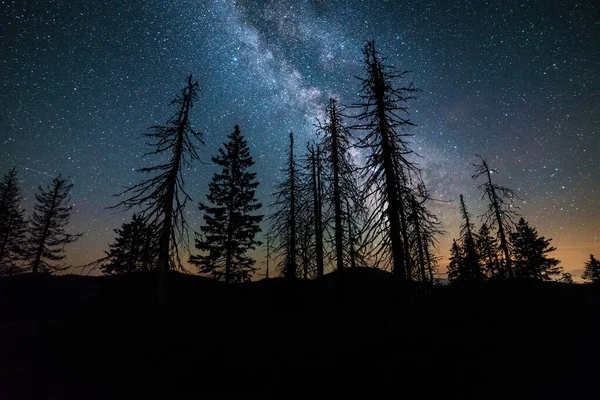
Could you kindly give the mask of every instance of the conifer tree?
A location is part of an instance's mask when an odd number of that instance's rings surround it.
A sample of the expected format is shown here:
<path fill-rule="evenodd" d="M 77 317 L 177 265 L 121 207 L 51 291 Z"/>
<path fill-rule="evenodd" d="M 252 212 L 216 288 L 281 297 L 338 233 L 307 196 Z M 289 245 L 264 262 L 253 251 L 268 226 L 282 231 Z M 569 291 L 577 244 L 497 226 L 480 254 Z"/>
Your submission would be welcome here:
<path fill-rule="evenodd" d="M 308 152 L 311 175 L 311 180 L 314 215 L 315 248 L 316 264 L 316 274 L 318 278 L 322 277 L 324 273 L 324 254 L 323 231 L 323 217 L 322 210 L 323 206 L 322 173 L 323 169 L 321 151 L 319 145 L 308 146 Z"/>
<path fill-rule="evenodd" d="M 362 79 L 361 103 L 356 106 L 363 109 L 357 117 L 358 123 L 354 128 L 365 132 L 357 146 L 368 150 L 364 167 L 365 199 L 373 199 L 373 216 L 369 218 L 369 226 L 365 233 L 373 240 L 382 240 L 377 250 L 376 257 L 387 256 L 392 265 L 393 272 L 400 282 L 407 282 L 408 261 L 407 256 L 406 229 L 402 229 L 402 219 L 407 213 L 403 208 L 407 203 L 406 194 L 400 184 L 407 180 L 403 175 L 417 170 L 416 166 L 408 160 L 407 156 L 414 152 L 408 147 L 406 128 L 414 125 L 410 120 L 407 103 L 412 98 L 411 94 L 418 90 L 410 83 L 404 86 L 396 86 L 395 81 L 405 78 L 406 72 L 398 73 L 391 67 L 384 65 L 380 56 L 375 47 L 374 41 L 370 41 L 364 46 L 365 75 Z"/>
<path fill-rule="evenodd" d="M 481 226 L 477 234 L 476 243 L 477 250 L 484 270 L 491 279 L 496 279 L 500 271 L 497 250 L 496 240 L 492 235 L 492 233 L 488 226 L 484 222 Z"/>
<path fill-rule="evenodd" d="M 109 248 L 104 258 L 100 260 L 100 269 L 105 275 L 120 274 L 127 274 L 152 270 L 157 267 L 158 247 L 158 241 L 156 235 L 157 229 L 148 225 L 140 215 L 133 214 L 131 221 L 124 223 L 120 229 L 114 229 L 117 236 L 112 244 L 109 244 Z"/>
<path fill-rule="evenodd" d="M 201 133 L 193 129 L 190 118 L 190 112 L 198 95 L 199 87 L 197 82 L 193 82 L 190 74 L 184 87 L 171 103 L 177 110 L 165 125 L 152 126 L 145 136 L 154 141 L 148 145 L 154 148 L 144 156 L 155 155 L 169 158 L 153 166 L 142 168 L 140 172 L 155 175 L 123 191 L 118 196 L 130 196 L 111 208 L 120 207 L 127 209 L 141 207 L 140 214 L 145 222 L 157 228 L 159 256 L 158 254 L 159 284 L 158 296 L 161 307 L 166 305 L 166 292 L 168 272 L 173 268 L 183 268 L 179 253 L 180 244 L 187 245 L 187 224 L 184 211 L 187 201 L 192 198 L 186 193 L 182 171 L 184 167 L 190 167 L 192 161 L 199 160 L 196 141 L 202 142 Z"/>
<path fill-rule="evenodd" d="M 483 279 L 483 274 L 480 268 L 479 257 L 476 247 L 473 232 L 473 225 L 470 221 L 470 217 L 465 204 L 463 195 L 461 193 L 460 198 L 460 208 L 462 220 L 461 228 L 460 232 L 461 236 L 461 241 L 463 252 L 462 264 L 460 270 L 461 278 L 462 280 L 479 281 Z"/>
<path fill-rule="evenodd" d="M 272 206 L 275 210 L 270 216 L 271 227 L 270 232 L 275 241 L 274 246 L 274 250 L 278 253 L 280 260 L 278 268 L 286 279 L 295 279 L 297 276 L 297 243 L 296 208 L 297 204 L 296 193 L 296 189 L 298 186 L 298 180 L 295 156 L 294 155 L 294 142 L 293 133 L 290 132 L 289 138 L 290 138 L 289 148 L 287 152 L 287 164 L 286 168 L 282 169 L 283 179 L 277 183 L 275 195 L 275 200 Z"/>
<path fill-rule="evenodd" d="M 31 270 L 32 274 L 49 273 L 66 269 L 66 267 L 55 263 L 64 259 L 64 247 L 78 239 L 82 234 L 68 234 L 65 229 L 68 224 L 73 207 L 69 193 L 73 185 L 59 174 L 45 190 L 40 186 L 35 196 L 36 201 L 33 214 L 30 218 L 27 237 L 24 247 L 24 258 L 31 263 Z"/>
<path fill-rule="evenodd" d="M 474 179 L 484 176 L 486 181 L 477 188 L 482 191 L 482 199 L 487 199 L 489 202 L 487 210 L 482 217 L 484 222 L 491 228 L 496 228 L 504 263 L 502 273 L 508 275 L 508 279 L 514 277 L 509 248 L 509 236 L 511 229 L 514 225 L 513 217 L 517 216 L 513 202 L 517 197 L 515 193 L 510 189 L 499 185 L 492 182 L 491 174 L 497 172 L 489 167 L 486 160 L 482 157 L 477 155 L 481 160 L 481 164 L 473 164 L 476 168 L 476 173 L 471 177 Z"/>
<path fill-rule="evenodd" d="M 584 265 L 584 272 L 582 276 L 582 279 L 589 281 L 595 284 L 600 284 L 600 261 L 595 258 L 594 255 L 590 254 L 590 258 Z"/>
<path fill-rule="evenodd" d="M 450 262 L 447 268 L 447 274 L 449 282 L 453 282 L 461 280 L 461 267 L 463 263 L 463 252 L 454 238 L 450 252 Z"/>
<path fill-rule="evenodd" d="M 19 206 L 22 198 L 18 184 L 17 173 L 14 167 L 9 170 L 0 183 L 0 276 L 5 275 L 9 275 L 18 272 L 17 262 L 22 255 L 23 248 L 22 248 L 26 230 L 26 224 L 24 216 L 24 210 Z"/>
<path fill-rule="evenodd" d="M 551 276 L 558 275 L 562 272 L 562 268 L 558 267 L 559 261 L 553 258 L 547 256 L 547 254 L 555 250 L 550 244 L 551 239 L 545 239 L 545 237 L 539 237 L 536 229 L 532 227 L 521 217 L 514 232 L 511 235 L 511 242 L 515 266 L 515 275 L 520 278 L 530 278 L 545 281 L 551 280 Z"/>
<path fill-rule="evenodd" d="M 434 264 L 431 252 L 437 245 L 436 235 L 442 232 L 439 228 L 439 222 L 435 216 L 425 206 L 426 201 L 430 199 L 425 187 L 421 184 L 418 189 L 420 198 L 413 192 L 409 194 L 410 206 L 407 221 L 410 225 L 412 230 L 409 241 L 412 252 L 414 254 L 412 264 L 418 267 L 413 273 L 414 279 L 424 283 L 433 283 L 433 274 Z"/>
<path fill-rule="evenodd" d="M 201 227 L 202 237 L 196 240 L 196 248 L 203 254 L 190 256 L 190 262 L 198 266 L 200 271 L 226 283 L 248 281 L 255 270 L 253 259 L 247 255 L 248 251 L 254 249 L 261 244 L 255 237 L 260 231 L 259 224 L 264 216 L 253 214 L 263 206 L 256 200 L 256 189 L 260 183 L 256 179 L 256 173 L 249 170 L 255 163 L 252 158 L 246 141 L 237 125 L 219 150 L 219 154 L 211 159 L 221 168 L 221 172 L 215 173 L 209 186 L 208 203 L 200 203 L 200 210 L 204 212 L 205 224 Z"/>

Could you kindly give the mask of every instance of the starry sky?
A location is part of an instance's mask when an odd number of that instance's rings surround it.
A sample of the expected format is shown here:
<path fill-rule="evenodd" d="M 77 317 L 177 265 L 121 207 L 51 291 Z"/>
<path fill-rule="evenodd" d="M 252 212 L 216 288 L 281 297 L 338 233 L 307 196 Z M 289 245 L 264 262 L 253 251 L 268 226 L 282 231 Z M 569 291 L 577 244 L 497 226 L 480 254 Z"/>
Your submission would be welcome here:
<path fill-rule="evenodd" d="M 411 147 L 421 155 L 417 160 L 434 197 L 452 202 L 433 205 L 447 233 L 439 239 L 441 255 L 446 259 L 452 238 L 458 236 L 458 195 L 463 193 L 470 212 L 477 217 L 484 209 L 473 178 L 475 153 L 481 154 L 498 173 L 496 181 L 517 191 L 521 214 L 558 248 L 554 255 L 566 270 L 579 276 L 590 253 L 600 256 L 600 6 L 594 1 L 506 1 L 264 0 L 124 0 L 117 2 L 85 0 L 0 0 L 0 173 L 17 166 L 28 213 L 38 184 L 46 185 L 59 172 L 73 180 L 71 232 L 84 232 L 84 237 L 68 247 L 68 263 L 78 265 L 98 259 L 114 237 L 114 230 L 130 218 L 130 213 L 105 209 L 117 202 L 113 195 L 142 178 L 136 170 L 152 162 L 141 157 L 146 150 L 142 134 L 152 125 L 165 123 L 173 111 L 168 105 L 192 73 L 202 90 L 191 117 L 194 128 L 203 132 L 206 143 L 199 151 L 207 163 L 237 123 L 247 138 L 261 185 L 258 194 L 264 206 L 270 204 L 274 184 L 284 163 L 289 130 L 295 133 L 298 152 L 316 135 L 314 125 L 331 95 L 348 105 L 356 102 L 362 68 L 362 49 L 366 40 L 374 39 L 387 63 L 411 72 L 409 77 L 422 91 L 409 105 L 414 124 Z M 187 210 L 191 226 L 198 230 L 202 220 L 195 203 L 203 200 L 214 166 L 199 164 L 184 174 L 194 202 Z"/>

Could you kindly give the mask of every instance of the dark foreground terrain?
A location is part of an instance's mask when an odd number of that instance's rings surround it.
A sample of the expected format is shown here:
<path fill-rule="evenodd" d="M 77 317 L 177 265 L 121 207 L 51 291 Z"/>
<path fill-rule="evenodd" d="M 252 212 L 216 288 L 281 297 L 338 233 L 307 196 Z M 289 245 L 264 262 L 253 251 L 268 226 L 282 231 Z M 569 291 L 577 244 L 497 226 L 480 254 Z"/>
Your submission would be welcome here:
<path fill-rule="evenodd" d="M 486 284 L 480 287 L 436 287 L 429 293 L 398 297 L 386 272 L 362 269 L 346 274 L 346 290 L 340 291 L 336 275 L 327 276 L 320 282 L 290 282 L 274 279 L 228 287 L 196 276 L 176 275 L 171 278 L 171 306 L 165 313 L 156 309 L 156 277 L 150 274 L 129 277 L 21 276 L 0 279 L 0 399 L 93 399 L 140 398 L 159 395 L 172 400 L 209 392 L 270 392 L 282 398 L 308 395 L 317 398 L 335 393 L 372 398 L 424 398 L 443 396 L 454 398 L 600 398 L 600 295 L 591 286 L 526 282 Z"/>

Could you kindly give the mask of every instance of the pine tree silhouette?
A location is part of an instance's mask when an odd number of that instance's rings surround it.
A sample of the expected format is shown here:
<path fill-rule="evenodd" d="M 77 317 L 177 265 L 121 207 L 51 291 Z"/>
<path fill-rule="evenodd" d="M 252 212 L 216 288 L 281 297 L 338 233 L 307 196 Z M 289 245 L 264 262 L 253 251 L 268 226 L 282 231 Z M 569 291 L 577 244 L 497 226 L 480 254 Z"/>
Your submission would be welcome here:
<path fill-rule="evenodd" d="M 595 284 L 600 284 L 600 261 L 595 258 L 594 255 L 590 254 L 590 258 L 584 265 L 584 272 L 582 276 L 582 279 L 589 281 Z"/>
<path fill-rule="evenodd" d="M 31 272 L 34 274 L 65 270 L 68 266 L 53 263 L 65 259 L 64 246 L 77 240 L 82 234 L 69 234 L 65 230 L 69 220 L 73 207 L 69 193 L 73 185 L 59 174 L 45 190 L 40 185 L 35 197 L 36 201 L 33 214 L 30 218 L 27 238 L 24 244 L 24 258 L 31 263 Z"/>
<path fill-rule="evenodd" d="M 25 238 L 26 230 L 26 222 L 24 216 L 24 210 L 19 206 L 22 198 L 18 184 L 17 173 L 14 167 L 9 170 L 0 183 L 0 276 L 5 275 L 10 275 L 19 272 L 18 261 L 21 257 L 23 252 L 23 242 Z"/>
<path fill-rule="evenodd" d="M 450 262 L 447 268 L 447 274 L 449 282 L 453 282 L 461 280 L 461 270 L 463 262 L 463 252 L 454 238 L 450 252 Z"/>
<path fill-rule="evenodd" d="M 491 279 L 496 279 L 500 270 L 498 256 L 497 252 L 498 248 L 496 239 L 492 235 L 492 233 L 488 226 L 484 222 L 481 226 L 476 237 L 476 246 L 484 270 Z"/>
<path fill-rule="evenodd" d="M 463 195 L 461 193 L 460 198 L 460 207 L 462 222 L 460 231 L 463 254 L 462 264 L 460 270 L 461 280 L 480 281 L 483 279 L 483 274 L 480 268 L 480 258 L 476 248 L 474 235 L 472 231 L 474 229 L 473 225 L 470 221 L 470 215 L 468 212 L 465 204 Z"/>
<path fill-rule="evenodd" d="M 511 242 L 513 253 L 515 268 L 515 275 L 519 278 L 529 278 L 544 281 L 550 280 L 551 276 L 558 275 L 562 272 L 562 268 L 558 267 L 559 261 L 545 255 L 557 249 L 549 245 L 551 240 L 538 236 L 537 230 L 529 225 L 522 217 L 516 225 L 515 232 L 511 234 Z"/>
<path fill-rule="evenodd" d="M 196 249 L 205 254 L 190 256 L 190 262 L 198 266 L 200 271 L 226 283 L 248 281 L 256 269 L 254 265 L 255 261 L 246 255 L 248 251 L 254 249 L 262 243 L 254 238 L 260 230 L 259 224 L 264 216 L 252 214 L 263 206 L 258 203 L 255 194 L 259 183 L 256 179 L 256 173 L 249 170 L 254 164 L 246 141 L 237 124 L 227 140 L 219 150 L 219 154 L 212 158 L 213 162 L 222 168 L 220 172 L 214 174 L 207 195 L 208 203 L 201 202 L 199 207 L 204 213 L 205 224 L 201 227 L 202 237 L 196 240 Z"/>
<path fill-rule="evenodd" d="M 157 268 L 158 248 L 158 239 L 156 233 L 156 228 L 148 225 L 140 215 L 133 214 L 131 221 L 124 223 L 120 229 L 114 229 L 117 236 L 112 244 L 109 244 L 109 249 L 103 259 L 99 260 L 101 264 L 99 267 L 102 272 L 107 275 L 116 274 L 129 274 L 135 272 L 148 271 Z"/>

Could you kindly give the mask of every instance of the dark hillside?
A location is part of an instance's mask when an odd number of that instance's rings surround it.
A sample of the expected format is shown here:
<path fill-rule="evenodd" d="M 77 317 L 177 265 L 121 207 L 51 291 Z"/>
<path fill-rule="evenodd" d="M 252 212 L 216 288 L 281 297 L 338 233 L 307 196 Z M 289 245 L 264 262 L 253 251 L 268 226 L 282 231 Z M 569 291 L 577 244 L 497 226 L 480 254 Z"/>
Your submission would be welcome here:
<path fill-rule="evenodd" d="M 177 274 L 171 278 L 172 306 L 166 314 L 156 312 L 155 296 L 156 280 L 152 273 L 128 277 L 20 276 L 0 279 L 0 399 L 128 398 L 161 393 L 172 399 L 214 391 L 273 392 L 288 397 L 292 392 L 326 390 L 378 392 L 391 389 L 400 394 L 418 393 L 423 397 L 442 395 L 483 398 L 596 398 L 600 331 L 600 297 L 591 286 L 527 282 L 513 283 L 491 283 L 474 287 L 436 287 L 431 293 L 394 297 L 392 278 L 385 272 L 361 269 L 345 273 L 346 290 L 339 290 L 339 276 L 328 274 L 320 282 L 276 279 L 227 286 L 201 277 Z"/>

